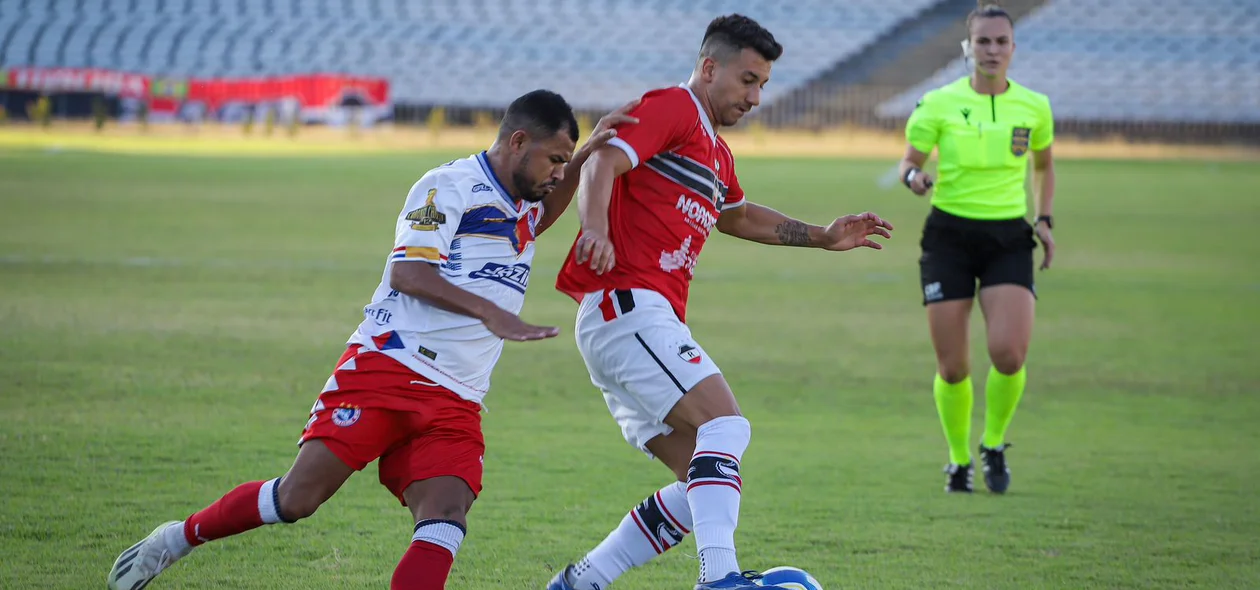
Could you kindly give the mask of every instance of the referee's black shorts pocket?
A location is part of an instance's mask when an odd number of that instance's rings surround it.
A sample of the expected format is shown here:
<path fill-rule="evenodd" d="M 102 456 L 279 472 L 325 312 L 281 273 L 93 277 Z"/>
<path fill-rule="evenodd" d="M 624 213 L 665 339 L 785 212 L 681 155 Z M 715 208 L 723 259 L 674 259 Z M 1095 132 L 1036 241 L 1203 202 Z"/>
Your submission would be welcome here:
<path fill-rule="evenodd" d="M 921 284 L 924 305 L 942 301 L 974 298 L 977 278 L 974 260 L 965 235 L 956 228 L 936 226 L 929 221 L 925 226 L 920 244 L 922 251 L 919 261 Z"/>

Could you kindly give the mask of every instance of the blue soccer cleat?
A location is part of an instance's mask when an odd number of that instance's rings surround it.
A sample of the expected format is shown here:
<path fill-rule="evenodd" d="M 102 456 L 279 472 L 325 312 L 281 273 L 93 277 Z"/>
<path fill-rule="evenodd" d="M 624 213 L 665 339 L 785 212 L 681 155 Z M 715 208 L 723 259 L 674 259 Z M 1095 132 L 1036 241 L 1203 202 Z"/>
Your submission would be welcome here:
<path fill-rule="evenodd" d="M 755 571 L 745 571 L 743 572 L 731 572 L 724 578 L 706 583 L 699 583 L 695 586 L 695 590 L 716 590 L 735 589 L 758 588 L 776 590 L 789 590 L 781 586 L 773 585 L 763 586 L 755 582 L 763 577 Z"/>
<path fill-rule="evenodd" d="M 561 571 L 556 574 L 546 587 L 546 590 L 576 590 L 573 586 L 568 583 L 568 575 L 574 566 L 570 564 Z"/>

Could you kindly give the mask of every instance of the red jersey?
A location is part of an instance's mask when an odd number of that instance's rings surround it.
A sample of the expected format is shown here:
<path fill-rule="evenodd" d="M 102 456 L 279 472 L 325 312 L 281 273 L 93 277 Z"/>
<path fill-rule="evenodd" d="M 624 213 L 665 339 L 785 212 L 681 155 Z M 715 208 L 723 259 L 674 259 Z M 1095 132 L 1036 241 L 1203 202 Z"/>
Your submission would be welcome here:
<path fill-rule="evenodd" d="M 587 264 L 577 265 L 572 247 L 557 278 L 557 289 L 580 301 L 585 294 L 602 290 L 639 288 L 656 291 L 668 299 L 680 321 L 684 323 L 689 286 L 698 257 L 721 212 L 744 204 L 744 195 L 735 174 L 733 157 L 727 145 L 716 133 L 694 93 L 684 86 L 649 91 L 630 114 L 640 120 L 637 124 L 618 126 L 617 136 L 608 143 L 625 151 L 632 164 L 632 169 L 614 180 L 609 208 L 609 237 L 614 247 L 615 267 L 599 276 Z"/>

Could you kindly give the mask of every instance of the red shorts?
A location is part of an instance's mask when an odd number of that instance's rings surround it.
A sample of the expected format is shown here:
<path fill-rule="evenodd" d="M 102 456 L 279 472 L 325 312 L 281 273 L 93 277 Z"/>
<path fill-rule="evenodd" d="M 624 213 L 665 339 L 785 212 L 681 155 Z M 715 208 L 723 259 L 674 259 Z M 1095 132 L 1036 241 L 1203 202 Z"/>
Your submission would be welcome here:
<path fill-rule="evenodd" d="M 458 476 L 478 495 L 482 488 L 484 440 L 481 430 L 480 406 L 417 374 L 395 360 L 378 352 L 359 353 L 359 347 L 352 345 L 340 359 L 330 381 L 335 388 L 321 393 L 298 444 L 318 438 L 340 459 L 355 470 L 360 470 L 378 458 L 379 481 L 404 504 L 403 491 L 413 482 L 441 476 Z"/>

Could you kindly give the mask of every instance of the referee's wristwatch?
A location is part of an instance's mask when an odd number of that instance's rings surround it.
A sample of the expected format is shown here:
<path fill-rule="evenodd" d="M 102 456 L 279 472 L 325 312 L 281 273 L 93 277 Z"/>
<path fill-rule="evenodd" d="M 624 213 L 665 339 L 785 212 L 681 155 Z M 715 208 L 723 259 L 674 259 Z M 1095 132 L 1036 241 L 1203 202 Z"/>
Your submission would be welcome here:
<path fill-rule="evenodd" d="M 910 187 L 915 177 L 922 172 L 920 168 L 914 167 L 909 169 L 903 177 L 903 183 L 906 187 Z"/>
<path fill-rule="evenodd" d="M 1036 218 L 1034 226 L 1044 221 L 1049 229 L 1053 229 L 1053 217 L 1049 215 L 1041 215 Z"/>

